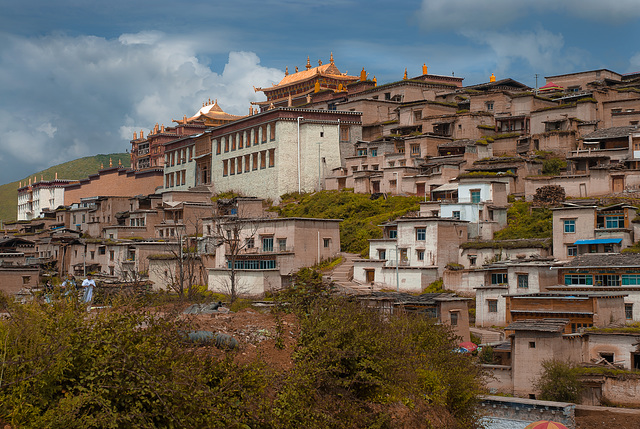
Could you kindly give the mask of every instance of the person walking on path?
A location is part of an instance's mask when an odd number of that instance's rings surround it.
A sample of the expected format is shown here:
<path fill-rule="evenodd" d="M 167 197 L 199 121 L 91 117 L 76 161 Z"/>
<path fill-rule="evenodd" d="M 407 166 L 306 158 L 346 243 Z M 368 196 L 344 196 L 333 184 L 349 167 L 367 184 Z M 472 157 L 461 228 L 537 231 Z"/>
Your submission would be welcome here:
<path fill-rule="evenodd" d="M 88 274 L 86 279 L 83 281 L 82 286 L 84 290 L 83 297 L 83 302 L 87 303 L 91 303 L 93 298 L 93 293 L 94 287 L 96 287 L 95 281 L 93 279 L 91 274 Z"/>

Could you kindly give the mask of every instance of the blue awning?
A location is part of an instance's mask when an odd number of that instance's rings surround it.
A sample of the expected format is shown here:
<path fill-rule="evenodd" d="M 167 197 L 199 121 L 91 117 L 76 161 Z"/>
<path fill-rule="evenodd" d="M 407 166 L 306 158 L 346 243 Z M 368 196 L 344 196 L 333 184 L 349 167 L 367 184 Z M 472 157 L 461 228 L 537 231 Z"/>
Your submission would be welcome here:
<path fill-rule="evenodd" d="M 607 239 L 594 239 L 578 240 L 573 244 L 575 245 L 588 244 L 621 244 L 622 240 L 622 238 L 609 238 Z"/>

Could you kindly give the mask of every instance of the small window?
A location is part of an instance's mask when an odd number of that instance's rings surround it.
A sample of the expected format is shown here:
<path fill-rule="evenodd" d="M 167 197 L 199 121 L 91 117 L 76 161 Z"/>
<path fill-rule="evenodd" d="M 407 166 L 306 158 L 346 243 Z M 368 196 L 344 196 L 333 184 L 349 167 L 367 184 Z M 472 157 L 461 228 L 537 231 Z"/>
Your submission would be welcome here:
<path fill-rule="evenodd" d="M 625 318 L 628 320 L 632 320 L 633 318 L 633 303 L 625 303 Z"/>
<path fill-rule="evenodd" d="M 508 283 L 507 278 L 507 273 L 495 273 L 491 274 L 491 284 L 493 285 L 506 284 Z"/>
<path fill-rule="evenodd" d="M 518 288 L 528 288 L 528 274 L 518 274 L 517 276 L 518 284 Z"/>
<path fill-rule="evenodd" d="M 488 307 L 488 311 L 494 313 L 495 313 L 498 311 L 497 300 L 487 300 Z"/>
<path fill-rule="evenodd" d="M 324 238 L 323 241 L 324 248 L 329 248 L 330 246 L 331 239 L 329 238 Z"/>
<path fill-rule="evenodd" d="M 386 250 L 384 249 L 379 249 L 378 252 L 378 259 L 381 260 L 385 260 L 386 258 Z"/>
<path fill-rule="evenodd" d="M 529 342 L 529 348 L 536 348 L 536 343 L 534 341 L 530 341 L 532 342 Z"/>
<path fill-rule="evenodd" d="M 425 251 L 423 250 L 418 250 L 417 253 L 417 259 L 420 261 L 424 261 Z"/>
<path fill-rule="evenodd" d="M 564 233 L 575 233 L 575 219 L 570 219 L 572 220 L 564 220 Z"/>
<path fill-rule="evenodd" d="M 475 204 L 480 203 L 481 199 L 481 194 L 480 190 L 471 190 L 470 192 L 471 202 Z"/>
<path fill-rule="evenodd" d="M 459 313 L 457 312 L 451 312 L 450 315 L 451 326 L 456 326 L 458 325 Z"/>
<path fill-rule="evenodd" d="M 461 216 L 460 211 L 454 211 L 452 212 L 452 216 L 455 220 L 456 219 L 460 220 Z"/>
<path fill-rule="evenodd" d="M 30 284 L 31 278 L 31 276 L 22 276 L 22 281 L 23 285 L 25 285 Z"/>
<path fill-rule="evenodd" d="M 421 241 L 425 241 L 426 239 L 426 228 L 417 228 L 416 231 L 416 240 Z"/>
<path fill-rule="evenodd" d="M 286 250 L 286 245 L 287 239 L 285 238 L 280 238 L 282 239 L 278 239 L 278 243 L 279 251 L 281 252 L 285 252 Z"/>
<path fill-rule="evenodd" d="M 614 363 L 614 353 L 605 353 L 601 352 L 600 355 L 600 357 L 604 359 L 608 362 L 610 363 Z"/>
<path fill-rule="evenodd" d="M 569 257 L 573 257 L 577 256 L 577 246 L 567 246 L 567 256 Z"/>
<path fill-rule="evenodd" d="M 390 230 L 389 231 L 389 238 L 392 239 L 397 239 L 397 231 L 396 229 L 392 229 Z"/>

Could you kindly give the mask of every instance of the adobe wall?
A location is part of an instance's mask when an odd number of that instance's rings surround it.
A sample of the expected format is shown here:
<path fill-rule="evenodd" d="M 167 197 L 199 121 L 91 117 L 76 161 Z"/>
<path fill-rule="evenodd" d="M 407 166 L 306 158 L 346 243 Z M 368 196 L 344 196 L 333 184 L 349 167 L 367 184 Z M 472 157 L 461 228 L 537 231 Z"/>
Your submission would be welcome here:
<path fill-rule="evenodd" d="M 512 394 L 513 388 L 512 367 L 505 365 L 488 365 L 484 364 L 480 366 L 488 373 L 488 377 L 486 379 L 485 385 L 489 392 L 495 393 Z"/>
<path fill-rule="evenodd" d="M 102 170 L 86 179 L 70 184 L 65 187 L 64 198 L 64 205 L 70 205 L 76 203 L 80 203 L 81 198 L 96 196 L 124 196 L 147 195 L 155 193 L 156 189 L 163 186 L 163 170 L 151 170 L 140 173 L 134 173 L 130 170 L 115 167 L 108 169 Z"/>
<path fill-rule="evenodd" d="M 636 377 L 629 378 L 621 378 L 605 377 L 604 383 L 602 387 L 602 396 L 604 398 L 612 403 L 623 406 L 634 407 L 640 407 L 640 379 Z"/>
<path fill-rule="evenodd" d="M 31 288 L 39 286 L 39 280 L 40 270 L 36 268 L 29 268 L 22 266 L 17 266 L 15 267 L 0 267 L 0 291 L 8 295 L 13 295 L 19 292 L 23 288 Z"/>

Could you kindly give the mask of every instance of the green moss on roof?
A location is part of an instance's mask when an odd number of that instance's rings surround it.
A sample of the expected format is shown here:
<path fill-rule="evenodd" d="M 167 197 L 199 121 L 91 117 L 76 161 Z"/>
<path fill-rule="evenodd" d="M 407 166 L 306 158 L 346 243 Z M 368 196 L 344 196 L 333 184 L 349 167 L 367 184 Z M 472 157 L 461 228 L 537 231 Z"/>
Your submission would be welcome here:
<path fill-rule="evenodd" d="M 485 249 L 483 248 L 500 249 L 537 248 L 550 248 L 551 244 L 551 238 L 545 238 L 543 239 L 524 239 L 502 240 L 478 241 L 472 241 L 461 244 L 460 247 L 464 249 Z"/>

